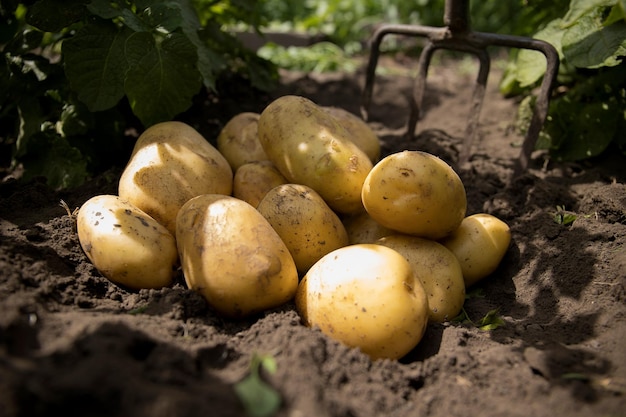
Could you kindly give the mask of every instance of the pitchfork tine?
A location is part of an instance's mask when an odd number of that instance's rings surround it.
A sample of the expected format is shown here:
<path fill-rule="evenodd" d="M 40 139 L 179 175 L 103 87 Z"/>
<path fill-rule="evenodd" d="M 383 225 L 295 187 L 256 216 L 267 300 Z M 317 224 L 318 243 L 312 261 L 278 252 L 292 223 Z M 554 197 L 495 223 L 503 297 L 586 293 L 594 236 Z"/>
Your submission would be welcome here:
<path fill-rule="evenodd" d="M 556 49 L 547 42 L 518 36 L 502 35 L 471 31 L 469 23 L 469 0 L 445 0 L 444 27 L 434 27 L 414 25 L 382 25 L 372 36 L 370 56 L 366 73 L 366 80 L 362 95 L 361 114 L 365 120 L 369 120 L 369 112 L 381 42 L 386 35 L 392 34 L 427 37 L 428 41 L 420 56 L 418 71 L 412 98 L 407 133 L 409 139 L 413 139 L 420 114 L 431 56 L 436 49 L 447 49 L 467 52 L 476 55 L 480 63 L 480 67 L 473 95 L 464 144 L 458 160 L 461 165 L 469 161 L 473 144 L 476 134 L 490 66 L 490 60 L 486 48 L 490 46 L 500 46 L 535 50 L 545 55 L 547 66 L 529 128 L 526 134 L 519 157 L 514 166 L 514 176 L 520 175 L 527 168 L 538 137 L 547 116 L 550 95 L 553 83 L 558 72 L 559 58 Z"/>

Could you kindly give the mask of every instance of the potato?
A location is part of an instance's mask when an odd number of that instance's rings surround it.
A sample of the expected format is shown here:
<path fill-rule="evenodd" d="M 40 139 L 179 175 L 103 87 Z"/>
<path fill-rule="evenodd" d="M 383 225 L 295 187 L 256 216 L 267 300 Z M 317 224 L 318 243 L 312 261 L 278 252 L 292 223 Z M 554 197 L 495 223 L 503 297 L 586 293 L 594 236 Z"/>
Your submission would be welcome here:
<path fill-rule="evenodd" d="M 257 210 L 267 219 L 286 245 L 294 259 L 298 272 L 303 274 L 316 262 L 323 256 L 336 249 L 348 245 L 348 235 L 339 217 L 312 188 L 299 184 L 284 184 L 276 187 L 269 191 L 257 206 Z"/>
<path fill-rule="evenodd" d="M 249 162 L 267 160 L 268 158 L 258 139 L 257 133 L 260 114 L 252 112 L 243 112 L 232 117 L 224 126 L 220 132 L 217 139 L 217 148 L 229 163 L 234 172 L 242 165 Z"/>
<path fill-rule="evenodd" d="M 385 236 L 398 233 L 397 232 L 383 226 L 377 222 L 366 212 L 364 212 L 343 218 L 342 222 L 348 234 L 349 244 L 366 243 L 374 243 L 379 239 Z"/>
<path fill-rule="evenodd" d="M 181 122 L 170 121 L 157 124 L 149 128 L 138 138 L 129 161 L 120 178 L 118 194 L 162 224 L 175 236 L 176 213 L 184 203 L 197 195 L 214 193 L 230 195 L 232 191 L 233 172 L 225 158 L 192 127 Z"/>
<path fill-rule="evenodd" d="M 128 202 L 114 195 L 98 195 L 87 200 L 81 207 L 77 215 L 77 232 L 80 244 L 86 255 L 97 270 L 105 277 L 119 285 L 133 290 L 159 288 L 170 285 L 175 275 L 178 264 L 178 255 L 175 240 L 169 231 L 150 216 Z"/>
<path fill-rule="evenodd" d="M 377 135 L 365 121 L 356 115 L 342 108 L 328 106 L 324 106 L 323 109 L 336 118 L 339 122 L 349 133 L 353 142 L 368 156 L 373 163 L 377 162 L 380 158 L 381 148 L 380 141 Z"/>
<path fill-rule="evenodd" d="M 465 299 L 465 285 L 460 264 L 454 254 L 444 246 L 435 241 L 418 237 L 406 235 L 390 235 L 380 239 L 375 243 L 394 249 L 406 258 L 413 268 L 417 278 L 421 281 L 428 298 L 429 312 L 429 321 L 440 323 L 453 319 L 461 312 Z"/>
<path fill-rule="evenodd" d="M 278 170 L 271 161 L 267 160 L 250 162 L 240 166 L 235 172 L 233 180 L 233 196 L 249 203 L 255 208 L 258 204 L 268 191 L 279 185 L 288 183 L 288 181 Z"/>
<path fill-rule="evenodd" d="M 492 215 L 485 213 L 477 213 L 464 218 L 460 226 L 448 237 L 440 242 L 445 246 L 456 256 L 460 263 L 466 287 L 473 285 L 495 271 L 509 248 L 511 237 L 510 228 L 505 222 Z"/>
<path fill-rule="evenodd" d="M 365 208 L 372 218 L 384 226 L 402 233 L 436 240 L 451 234 L 460 224 L 466 214 L 467 204 L 465 189 L 461 179 L 449 165 L 434 155 L 419 151 L 402 151 L 385 157 L 373 167 L 365 181 L 362 191 L 362 197 Z"/>
<path fill-rule="evenodd" d="M 388 358 L 393 359 L 401 358 L 414 348 L 422 339 L 428 322 L 428 300 L 422 284 L 415 276 L 410 264 L 396 251 L 381 245 L 371 244 L 358 244 L 341 248 L 327 254 L 311 267 L 300 283 L 296 295 L 296 307 L 304 323 L 309 326 L 316 326 L 326 335 L 351 347 L 356 347 L 374 359 Z"/>
<path fill-rule="evenodd" d="M 206 194 L 193 198 L 183 205 L 177 216 L 177 244 L 185 280 L 190 289 L 198 291 L 217 312 L 229 317 L 240 318 L 283 304 L 294 297 L 298 283 L 298 275 L 294 261 L 285 245 L 269 223 L 255 208 L 243 201 L 230 196 L 215 194 Z"/>
<path fill-rule="evenodd" d="M 261 114 L 258 127 L 258 138 L 269 158 L 284 176 L 292 183 L 307 185 L 319 193 L 329 206 L 338 213 L 355 213 L 363 210 L 360 194 L 364 180 L 372 167 L 372 163 L 366 154 L 351 141 L 350 135 L 338 121 L 309 99 L 298 96 L 289 95 L 280 97 L 268 105 Z"/>

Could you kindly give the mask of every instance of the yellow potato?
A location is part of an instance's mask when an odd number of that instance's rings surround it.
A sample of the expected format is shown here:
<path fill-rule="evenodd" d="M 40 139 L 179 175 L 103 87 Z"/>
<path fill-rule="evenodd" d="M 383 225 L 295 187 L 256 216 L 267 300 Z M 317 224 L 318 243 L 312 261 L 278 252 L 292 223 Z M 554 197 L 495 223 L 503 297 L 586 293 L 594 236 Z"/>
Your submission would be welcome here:
<path fill-rule="evenodd" d="M 372 167 L 372 163 L 366 154 L 353 143 L 348 132 L 338 121 L 309 99 L 297 96 L 282 96 L 270 103 L 261 114 L 258 126 L 258 138 L 269 158 L 284 176 L 292 183 L 307 185 L 319 193 L 329 206 L 336 212 L 345 214 L 358 212 L 363 209 L 360 195 L 364 180 Z"/>
<path fill-rule="evenodd" d="M 189 288 L 198 291 L 217 312 L 229 317 L 240 318 L 286 303 L 294 297 L 298 283 L 298 276 L 294 261 L 285 245 L 269 223 L 255 208 L 243 201 L 230 196 L 215 194 L 206 194 L 193 198 L 183 205 L 177 216 L 177 244 L 185 280 Z"/>
<path fill-rule="evenodd" d="M 434 155 L 419 151 L 402 151 L 385 157 L 375 165 L 367 177 L 362 190 L 362 197 L 365 208 L 372 218 L 384 226 L 402 233 L 436 240 L 451 234 L 460 224 L 466 214 L 467 204 L 465 189 L 461 179 L 449 165 Z"/>
<path fill-rule="evenodd" d="M 348 235 L 341 221 L 337 215 L 312 188 L 300 184 L 282 184 L 269 191 L 257 206 L 257 210 L 266 218 L 282 239 L 292 255 L 299 273 L 303 274 L 316 262 L 323 256 L 332 251 L 348 244 Z"/>
<path fill-rule="evenodd" d="M 377 244 L 359 244 L 340 248 L 324 256 L 309 270 L 300 283 L 296 296 L 296 307 L 304 323 L 309 326 L 316 326 L 326 335 L 350 347 L 356 347 L 374 359 L 386 358 L 393 359 L 401 358 L 414 348 L 422 339 L 428 322 L 428 300 L 422 284 L 416 279 L 411 266 L 397 251 Z"/>
<path fill-rule="evenodd" d="M 448 237 L 440 242 L 445 246 L 456 256 L 460 263 L 466 287 L 470 286 L 486 277 L 495 271 L 509 248 L 511 237 L 510 228 L 506 223 L 494 216 L 486 213 L 479 213 L 465 217 L 458 228 Z"/>
<path fill-rule="evenodd" d="M 268 191 L 279 185 L 288 183 L 288 181 L 278 170 L 271 161 L 267 160 L 250 162 L 240 166 L 235 172 L 233 180 L 233 196 L 249 203 L 255 208 L 258 204 Z"/>
<path fill-rule="evenodd" d="M 394 249 L 406 258 L 413 268 L 417 278 L 421 281 L 427 294 L 430 311 L 429 316 L 430 321 L 440 323 L 453 319 L 461 312 L 465 299 L 465 285 L 460 264 L 454 254 L 444 246 L 435 241 L 418 237 L 406 235 L 390 235 L 380 239 L 375 243 Z"/>
<path fill-rule="evenodd" d="M 365 243 L 374 243 L 379 239 L 385 236 L 398 233 L 397 232 L 383 226 L 377 222 L 366 212 L 364 212 L 351 216 L 345 217 L 342 221 L 347 232 L 350 244 Z"/>
<path fill-rule="evenodd" d="M 268 159 L 266 154 L 258 139 L 257 133 L 260 114 L 252 112 L 243 112 L 232 117 L 224 126 L 220 132 L 217 139 L 217 148 L 229 163 L 233 171 L 236 171 L 239 167 L 248 162 L 259 161 Z"/>
<path fill-rule="evenodd" d="M 147 129 L 137 140 L 130 159 L 121 176 L 119 183 L 118 195 L 147 213 L 164 226 L 175 236 L 176 213 L 184 203 L 197 195 L 213 193 L 230 195 L 232 191 L 233 172 L 225 158 L 192 127 L 184 123 L 171 121 L 157 124 Z"/>
<path fill-rule="evenodd" d="M 138 208 L 114 195 L 100 195 L 91 198 L 82 205 L 77 215 L 77 232 L 80 244 L 86 255 L 98 271 L 112 282 L 127 288 L 137 290 L 142 289 L 161 288 L 172 283 L 178 263 L 178 255 L 175 240 L 166 228 Z"/>
<path fill-rule="evenodd" d="M 353 142 L 362 150 L 365 152 L 373 163 L 377 162 L 380 158 L 381 148 L 380 141 L 377 135 L 365 121 L 356 115 L 342 108 L 326 106 L 322 108 L 336 118 L 349 133 Z"/>

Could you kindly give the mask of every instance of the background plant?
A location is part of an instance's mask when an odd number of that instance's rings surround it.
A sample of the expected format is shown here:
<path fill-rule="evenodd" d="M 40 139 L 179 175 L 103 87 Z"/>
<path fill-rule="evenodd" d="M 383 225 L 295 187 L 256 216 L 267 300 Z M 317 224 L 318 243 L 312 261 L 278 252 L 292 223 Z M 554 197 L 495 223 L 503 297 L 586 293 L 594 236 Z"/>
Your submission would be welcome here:
<path fill-rule="evenodd" d="M 116 155 L 124 154 L 131 142 L 124 137 L 124 132 L 132 126 L 145 127 L 161 121 L 170 120 L 190 107 L 194 97 L 204 89 L 214 89 L 216 80 L 225 72 L 236 71 L 247 77 L 254 88 L 270 89 L 276 79 L 274 66 L 243 47 L 235 37 L 221 28 L 238 21 L 256 27 L 261 20 L 256 2 L 252 0 L 225 1 L 153 0 L 40 0 L 36 1 L 1 1 L 0 42 L 3 60 L 0 64 L 1 121 L 0 138 L 5 163 L 22 164 L 25 178 L 43 175 L 52 186 L 63 187 L 79 184 L 91 173 L 105 168 Z"/>
<path fill-rule="evenodd" d="M 626 151 L 626 137 L 623 133 L 626 127 L 626 66 L 623 59 L 626 54 L 626 0 L 574 0 L 561 2 L 565 13 L 558 14 L 550 13 L 542 17 L 540 29 L 533 36 L 549 42 L 559 51 L 560 69 L 557 86 L 557 96 L 552 99 L 547 120 L 537 145 L 539 149 L 549 150 L 551 157 L 558 160 L 577 161 L 600 155 L 613 145 L 622 153 Z M 539 82 L 545 70 L 545 61 L 539 53 L 524 50 L 515 56 L 501 85 L 503 94 L 522 94 L 526 96 L 520 107 L 519 125 L 524 130 L 529 122 L 534 97 L 532 90 Z"/>

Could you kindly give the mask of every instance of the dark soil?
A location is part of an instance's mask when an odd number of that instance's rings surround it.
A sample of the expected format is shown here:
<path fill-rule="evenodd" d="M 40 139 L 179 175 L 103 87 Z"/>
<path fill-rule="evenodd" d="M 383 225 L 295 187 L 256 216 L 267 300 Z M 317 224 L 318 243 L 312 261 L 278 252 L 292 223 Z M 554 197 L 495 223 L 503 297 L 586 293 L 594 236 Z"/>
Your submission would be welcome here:
<path fill-rule="evenodd" d="M 277 362 L 277 373 L 262 375 L 282 396 L 282 407 L 276 416 L 409 416 L 442 417 L 458 416 L 611 417 L 626 416 L 626 174 L 623 157 L 614 152 L 588 162 L 556 164 L 537 152 L 528 171 L 513 180 L 512 171 L 522 138 L 512 129 L 517 103 L 498 94 L 494 74 L 483 105 L 480 132 L 469 167 L 458 170 L 468 194 L 468 213 L 490 212 L 508 223 L 512 230 L 512 245 L 496 272 L 468 292 L 480 294 L 467 300 L 465 310 L 474 323 L 496 308 L 505 325 L 486 332 L 471 324 L 450 323 L 430 326 L 421 344 L 400 361 L 370 359 L 301 324 L 292 304 L 243 321 L 229 321 L 218 317 L 198 294 L 187 290 L 181 278 L 170 288 L 129 292 L 104 279 L 82 253 L 70 218 L 58 202 L 62 199 L 73 209 L 97 194 L 116 193 L 121 167 L 114 167 L 78 188 L 54 192 L 41 179 L 23 183 L 6 177 L 0 188 L 0 416 L 117 416 L 150 417 L 243 416 L 244 410 L 232 386 L 246 375 L 252 354 L 271 354 Z M 385 153 L 406 149 L 426 150 L 455 165 L 461 147 L 474 76 L 452 62 L 431 71 L 424 118 L 418 126 L 419 135 L 412 143 L 402 138 L 412 80 L 404 73 L 378 77 L 371 123 L 380 135 Z M 235 84 L 224 98 L 208 97 L 185 116 L 213 142 L 216 130 L 239 111 L 261 111 L 271 98 L 288 93 L 306 96 L 320 104 L 339 106 L 358 113 L 363 76 L 339 74 L 316 76 L 285 74 L 281 87 L 273 95 L 260 96 Z M 554 219 L 558 206 L 577 216 L 572 225 L 557 224 Z"/>

